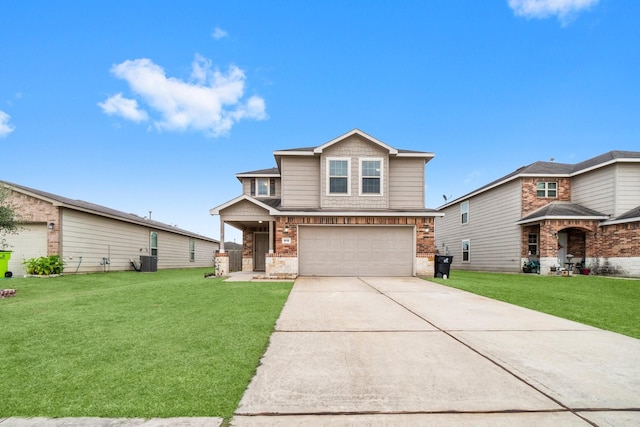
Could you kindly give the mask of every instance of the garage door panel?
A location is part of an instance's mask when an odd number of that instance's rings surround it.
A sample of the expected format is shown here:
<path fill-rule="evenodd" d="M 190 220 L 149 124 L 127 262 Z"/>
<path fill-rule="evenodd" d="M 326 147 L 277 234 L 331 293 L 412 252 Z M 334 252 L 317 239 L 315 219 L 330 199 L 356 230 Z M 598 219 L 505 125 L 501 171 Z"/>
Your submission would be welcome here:
<path fill-rule="evenodd" d="M 8 266 L 8 271 L 10 271 L 16 276 L 23 276 L 26 272 L 22 263 L 26 259 L 47 256 L 47 229 L 46 224 L 29 224 L 21 226 L 16 235 L 9 235 L 5 237 L 12 253 Z"/>
<path fill-rule="evenodd" d="M 300 226 L 298 247 L 300 275 L 336 276 L 408 276 L 413 274 L 414 248 L 413 227 L 401 226 Z"/>

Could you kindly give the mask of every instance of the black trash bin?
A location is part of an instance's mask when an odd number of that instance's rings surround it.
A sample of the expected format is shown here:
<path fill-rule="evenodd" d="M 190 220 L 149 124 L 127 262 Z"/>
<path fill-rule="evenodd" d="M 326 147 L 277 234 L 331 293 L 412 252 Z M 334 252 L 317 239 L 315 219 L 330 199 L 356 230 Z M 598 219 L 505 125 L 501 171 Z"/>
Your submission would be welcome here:
<path fill-rule="evenodd" d="M 453 256 L 436 255 L 435 258 L 434 274 L 434 278 L 439 278 L 450 277 L 450 269 L 453 258 Z"/>

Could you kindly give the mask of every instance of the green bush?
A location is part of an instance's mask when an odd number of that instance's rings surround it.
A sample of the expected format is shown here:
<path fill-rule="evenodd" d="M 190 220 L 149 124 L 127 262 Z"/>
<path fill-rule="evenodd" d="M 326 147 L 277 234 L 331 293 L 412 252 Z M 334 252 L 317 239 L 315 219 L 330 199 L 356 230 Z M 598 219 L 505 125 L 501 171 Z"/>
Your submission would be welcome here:
<path fill-rule="evenodd" d="M 52 256 L 45 257 L 33 258 L 23 261 L 27 274 L 32 275 L 45 275 L 60 274 L 64 267 L 64 261 L 57 255 L 50 255 Z"/>

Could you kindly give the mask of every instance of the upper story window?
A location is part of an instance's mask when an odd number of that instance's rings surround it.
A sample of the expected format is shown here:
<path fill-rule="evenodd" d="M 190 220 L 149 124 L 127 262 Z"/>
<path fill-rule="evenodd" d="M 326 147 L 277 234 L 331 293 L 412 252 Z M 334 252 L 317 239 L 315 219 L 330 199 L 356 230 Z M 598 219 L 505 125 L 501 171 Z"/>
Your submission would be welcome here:
<path fill-rule="evenodd" d="M 258 197 L 274 197 L 276 192 L 275 187 L 275 178 L 256 178 L 251 180 L 251 195 Z"/>
<path fill-rule="evenodd" d="M 328 184 L 327 193 L 331 195 L 348 195 L 350 186 L 349 172 L 350 168 L 350 159 L 336 158 L 326 160 L 328 161 Z"/>
<path fill-rule="evenodd" d="M 467 224 L 469 220 L 469 203 L 470 202 L 466 201 L 461 203 L 460 207 L 461 215 L 461 223 L 463 224 Z"/>
<path fill-rule="evenodd" d="M 536 193 L 537 197 L 548 198 L 557 198 L 557 182 L 538 182 L 536 186 Z"/>
<path fill-rule="evenodd" d="M 361 184 L 360 190 L 361 194 L 380 195 L 382 194 L 382 159 L 362 159 L 360 164 Z"/>

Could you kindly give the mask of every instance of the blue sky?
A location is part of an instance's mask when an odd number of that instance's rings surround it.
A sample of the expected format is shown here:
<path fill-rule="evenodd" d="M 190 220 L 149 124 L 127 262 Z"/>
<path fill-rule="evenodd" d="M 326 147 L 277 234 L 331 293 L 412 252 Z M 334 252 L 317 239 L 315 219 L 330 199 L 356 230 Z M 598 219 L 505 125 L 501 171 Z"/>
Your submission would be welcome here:
<path fill-rule="evenodd" d="M 275 166 L 273 150 L 320 145 L 356 127 L 396 148 L 435 152 L 435 158 L 427 164 L 427 208 L 443 205 L 443 195 L 457 197 L 538 159 L 572 164 L 611 150 L 640 150 L 640 2 L 633 0 L 582 0 L 278 1 L 147 1 L 40 1 L 4 0 L 0 4 L 0 179 L 130 212 L 171 224 L 212 237 L 219 237 L 219 223 L 207 211 L 241 194 L 235 173 Z M 226 237 L 240 240 L 240 233 L 230 230 Z"/>

